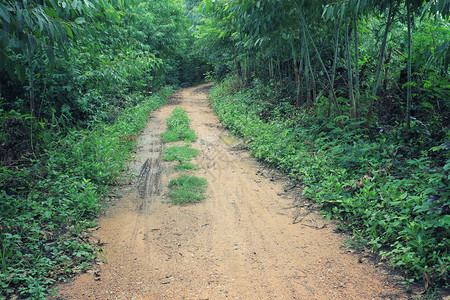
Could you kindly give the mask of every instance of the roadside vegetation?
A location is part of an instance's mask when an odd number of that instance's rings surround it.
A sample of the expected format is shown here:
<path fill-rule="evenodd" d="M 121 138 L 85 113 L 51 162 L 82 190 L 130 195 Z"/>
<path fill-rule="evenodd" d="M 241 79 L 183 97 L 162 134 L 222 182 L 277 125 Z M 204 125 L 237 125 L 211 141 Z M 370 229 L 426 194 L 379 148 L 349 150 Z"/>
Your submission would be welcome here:
<path fill-rule="evenodd" d="M 44 298 L 53 292 L 51 286 L 83 270 L 96 251 L 88 242 L 89 228 L 96 227 L 95 218 L 101 210 L 103 200 L 121 180 L 121 174 L 150 111 L 162 105 L 176 87 L 196 84 L 205 78 L 223 81 L 212 90 L 213 106 L 225 125 L 248 141 L 249 148 L 256 157 L 282 170 L 305 185 L 304 195 L 318 202 L 326 218 L 336 218 L 342 221 L 340 229 L 353 235 L 353 244 L 369 248 L 408 276 L 405 282 L 419 281 L 427 288 L 449 288 L 450 250 L 450 84 L 449 1 L 382 0 L 314 1 L 260 0 L 159 0 L 21 1 L 0 0 L 0 298 Z M 204 199 L 206 184 L 203 179 L 183 176 L 170 182 L 174 203 Z M 169 130 L 161 137 L 166 142 L 193 142 L 197 139 L 184 110 L 178 107 L 168 121 Z M 166 154 L 179 162 L 177 170 L 187 172 L 196 168 L 189 160 L 194 154 L 189 147 L 168 149 Z"/>
<path fill-rule="evenodd" d="M 101 210 L 104 200 L 116 186 L 125 180 L 122 175 L 139 135 L 151 111 L 163 105 L 176 86 L 193 84 L 201 80 L 208 67 L 188 47 L 193 41 L 183 1 L 174 0 L 146 1 L 5 1 L 0 1 L 0 291 L 0 299 L 42 299 L 55 292 L 51 286 L 83 271 L 98 249 L 89 242 L 90 231 L 96 226 L 95 218 Z"/>
<path fill-rule="evenodd" d="M 353 235 L 353 245 L 366 247 L 406 274 L 405 283 L 416 281 L 432 291 L 435 287 L 449 288 L 450 252 L 450 176 L 450 80 L 449 66 L 450 60 L 449 27 L 450 5 L 448 1 L 420 1 L 398 0 L 368 1 L 357 0 L 341 1 L 221 1 L 205 0 L 199 9 L 202 17 L 197 26 L 197 45 L 209 58 L 215 70 L 208 75 L 224 82 L 212 90 L 213 106 L 223 123 L 236 134 L 246 139 L 250 150 L 257 158 L 281 169 L 305 186 L 304 195 L 321 205 L 324 217 L 341 219 L 340 229 Z"/>
<path fill-rule="evenodd" d="M 120 172 L 124 171 L 136 141 L 134 138 L 145 125 L 149 112 L 163 105 L 172 92 L 172 88 L 166 88 L 153 96 L 143 99 L 140 103 L 123 111 L 113 125 L 94 124 L 89 130 L 73 129 L 68 132 L 52 132 L 53 139 L 42 146 L 42 153 L 27 164 L 14 168 L 3 167 L 0 176 L 0 181 L 2 188 L 0 207 L 2 237 L 0 258 L 1 266 L 1 296 L 9 298 L 13 295 L 31 296 L 38 299 L 45 297 L 47 288 L 56 282 L 80 272 L 86 267 L 89 260 L 95 257 L 97 249 L 89 244 L 89 236 L 85 230 L 97 225 L 94 219 L 101 208 L 103 198 L 109 194 L 110 186 L 120 183 Z"/>
<path fill-rule="evenodd" d="M 268 119 L 261 118 L 261 111 L 267 110 L 267 104 L 260 101 L 258 88 L 240 92 L 226 88 L 229 81 L 214 87 L 211 96 L 214 109 L 225 126 L 235 134 L 247 140 L 249 149 L 255 157 L 286 172 L 295 181 L 299 181 L 305 186 L 304 195 L 318 203 L 327 219 L 336 218 L 342 220 L 340 230 L 352 234 L 353 246 L 366 247 L 388 260 L 396 267 L 405 272 L 410 280 L 423 280 L 423 274 L 430 274 L 429 280 L 445 280 L 447 266 L 449 262 L 449 222 L 448 201 L 445 194 L 449 181 L 447 171 L 450 166 L 449 150 L 446 144 L 441 143 L 415 157 L 405 157 L 400 151 L 405 150 L 404 141 L 393 133 L 379 130 L 373 138 L 367 138 L 364 130 L 348 119 L 336 119 L 322 118 L 296 110 L 294 106 L 287 103 L 279 104 Z M 436 192 L 440 192 L 442 196 L 436 196 Z"/>

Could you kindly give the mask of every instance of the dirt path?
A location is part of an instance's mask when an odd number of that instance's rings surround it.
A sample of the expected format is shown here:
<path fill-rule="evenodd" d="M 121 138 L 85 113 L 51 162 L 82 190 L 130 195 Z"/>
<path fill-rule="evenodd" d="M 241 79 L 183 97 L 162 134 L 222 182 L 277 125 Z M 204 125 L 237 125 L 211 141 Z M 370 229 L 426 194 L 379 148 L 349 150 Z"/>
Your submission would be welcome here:
<path fill-rule="evenodd" d="M 382 268 L 361 261 L 361 255 L 352 254 L 342 248 L 343 237 L 333 232 L 333 225 L 324 221 L 318 214 L 312 213 L 303 217 L 303 211 L 292 210 L 293 193 L 287 193 L 284 183 L 272 179 L 249 154 L 223 142 L 228 134 L 214 115 L 207 99 L 208 85 L 180 90 L 167 105 L 154 113 L 144 132 L 132 168 L 138 176 L 132 185 L 123 188 L 122 195 L 100 220 L 100 228 L 96 233 L 104 247 L 104 261 L 97 268 L 78 277 L 72 282 L 59 287 L 64 299 L 315 299 L 403 299 L 407 297 L 382 272 Z M 158 135 L 166 130 L 165 121 L 176 106 L 185 108 L 199 139 L 192 147 L 202 150 L 200 156 L 193 162 L 202 167 L 194 175 L 207 178 L 209 198 L 198 204 L 175 207 L 165 203 L 164 195 L 168 180 L 176 175 L 169 164 L 159 160 L 163 148 Z M 301 213 L 297 223 L 292 222 L 294 213 Z"/>

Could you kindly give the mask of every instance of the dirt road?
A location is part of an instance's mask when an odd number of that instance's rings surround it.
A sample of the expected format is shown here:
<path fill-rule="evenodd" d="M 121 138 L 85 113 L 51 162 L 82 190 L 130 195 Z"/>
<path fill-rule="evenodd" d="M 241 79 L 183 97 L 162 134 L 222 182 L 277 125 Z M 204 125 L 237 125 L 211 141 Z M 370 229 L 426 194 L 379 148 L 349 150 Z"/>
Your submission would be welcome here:
<path fill-rule="evenodd" d="M 286 182 L 274 180 L 271 171 L 262 168 L 247 152 L 235 146 L 211 109 L 207 99 L 208 85 L 184 89 L 175 94 L 170 103 L 154 113 L 143 133 L 132 169 L 137 176 L 131 185 L 121 188 L 120 196 L 100 220 L 100 228 L 95 232 L 103 246 L 103 261 L 94 269 L 77 277 L 73 282 L 60 286 L 60 293 L 64 299 L 312 299 L 402 299 L 406 297 L 383 272 L 382 268 L 365 262 L 361 255 L 348 253 L 342 246 L 343 236 L 333 232 L 334 225 L 325 221 L 315 212 L 307 214 L 304 208 L 292 208 L 294 193 L 290 192 Z M 165 120 L 177 105 L 185 108 L 199 139 L 191 147 L 199 149 L 201 154 L 193 162 L 202 168 L 192 173 L 208 180 L 208 198 L 201 203 L 183 206 L 171 206 L 164 197 L 168 180 L 176 175 L 170 163 L 161 162 L 160 157 L 163 147 L 158 135 L 166 130 Z M 293 215 L 298 215 L 297 222 L 293 225 Z"/>

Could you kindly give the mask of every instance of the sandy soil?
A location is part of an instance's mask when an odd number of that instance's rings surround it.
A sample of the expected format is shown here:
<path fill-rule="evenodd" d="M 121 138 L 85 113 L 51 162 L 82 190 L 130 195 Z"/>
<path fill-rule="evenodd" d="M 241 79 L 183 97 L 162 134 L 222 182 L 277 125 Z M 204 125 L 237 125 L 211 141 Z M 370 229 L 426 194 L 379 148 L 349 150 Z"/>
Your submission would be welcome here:
<path fill-rule="evenodd" d="M 263 167 L 245 151 L 236 146 L 213 112 L 207 99 L 208 85 L 178 91 L 166 106 L 153 113 L 142 135 L 136 157 L 131 167 L 136 176 L 132 184 L 121 188 L 120 195 L 99 220 L 100 226 L 95 233 L 104 250 L 96 266 L 72 281 L 59 287 L 63 299 L 313 299 L 406 299 L 406 295 L 381 266 L 367 262 L 362 254 L 351 253 L 342 246 L 345 237 L 334 232 L 335 225 L 326 221 L 305 202 L 298 201 L 299 189 L 278 178 L 277 172 Z M 164 146 L 158 136 L 166 130 L 165 120 L 177 105 L 185 108 L 199 139 L 192 146 L 202 152 L 193 162 L 202 167 L 193 175 L 208 178 L 208 198 L 201 203 L 183 206 L 171 206 L 164 197 L 168 180 L 177 175 L 170 163 L 161 162 L 160 156 Z"/>

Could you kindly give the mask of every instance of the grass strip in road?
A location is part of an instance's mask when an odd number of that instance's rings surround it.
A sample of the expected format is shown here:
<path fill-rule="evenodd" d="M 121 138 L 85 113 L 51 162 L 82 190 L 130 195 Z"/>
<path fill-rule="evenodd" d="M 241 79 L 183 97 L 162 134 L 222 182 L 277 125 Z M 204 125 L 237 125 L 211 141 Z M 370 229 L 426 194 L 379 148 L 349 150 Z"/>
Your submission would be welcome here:
<path fill-rule="evenodd" d="M 198 166 L 194 165 L 195 164 L 188 162 L 184 162 L 186 163 L 181 163 L 175 166 L 174 169 L 177 171 L 183 171 L 194 170 L 198 170 L 199 168 Z"/>
<path fill-rule="evenodd" d="M 168 131 L 162 134 L 162 138 L 164 142 L 168 143 L 169 142 L 183 141 L 188 142 L 193 142 L 197 140 L 197 136 L 193 130 L 189 128 L 189 125 L 191 120 L 188 118 L 185 110 L 177 106 L 173 111 L 167 121 Z"/>
<path fill-rule="evenodd" d="M 181 163 L 189 161 L 194 157 L 198 155 L 199 151 L 200 150 L 190 148 L 187 144 L 186 146 L 176 146 L 170 147 L 165 149 L 163 155 L 163 160 L 168 161 L 177 161 Z"/>
<path fill-rule="evenodd" d="M 168 195 L 171 200 L 171 204 L 197 203 L 206 198 L 205 192 L 207 187 L 207 180 L 204 178 L 195 177 L 195 176 L 182 175 L 178 178 L 174 179 L 170 181 L 168 186 L 172 189 Z"/>
<path fill-rule="evenodd" d="M 198 155 L 199 150 L 190 148 L 187 144 L 186 146 L 176 146 L 170 147 L 165 149 L 163 155 L 163 160 L 168 161 L 177 161 L 180 163 L 173 168 L 178 171 L 194 170 L 199 168 L 193 164 L 189 162 L 192 158 Z"/>

